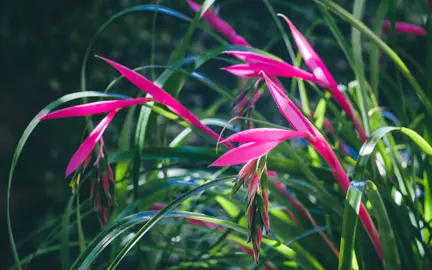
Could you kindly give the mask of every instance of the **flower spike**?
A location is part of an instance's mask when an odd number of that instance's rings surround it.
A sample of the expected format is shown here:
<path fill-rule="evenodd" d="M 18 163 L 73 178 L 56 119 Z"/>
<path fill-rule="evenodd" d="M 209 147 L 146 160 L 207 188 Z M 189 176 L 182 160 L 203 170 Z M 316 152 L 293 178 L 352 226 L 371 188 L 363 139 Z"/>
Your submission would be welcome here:
<path fill-rule="evenodd" d="M 331 147 L 322 135 L 306 118 L 294 104 L 270 78 L 263 72 L 263 76 L 268 86 L 268 88 L 281 112 L 285 117 L 295 130 L 307 132 L 315 139 L 312 141 L 308 140 L 311 144 L 323 158 L 327 163 L 333 175 L 344 193 L 346 194 L 350 185 L 350 181 L 345 171 L 333 151 Z M 363 204 L 360 207 L 359 216 L 380 258 L 383 258 L 382 244 L 375 226 L 370 215 L 369 214 Z"/>
<path fill-rule="evenodd" d="M 77 150 L 70 160 L 66 170 L 66 178 L 81 165 L 85 161 L 101 138 L 103 133 L 114 117 L 117 111 L 112 111 L 102 120 L 84 141 Z"/>

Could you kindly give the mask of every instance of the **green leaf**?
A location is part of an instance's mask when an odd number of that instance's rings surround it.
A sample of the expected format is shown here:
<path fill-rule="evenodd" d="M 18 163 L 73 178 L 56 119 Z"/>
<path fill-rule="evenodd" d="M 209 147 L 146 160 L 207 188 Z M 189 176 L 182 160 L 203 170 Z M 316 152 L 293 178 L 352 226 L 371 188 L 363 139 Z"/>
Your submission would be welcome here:
<path fill-rule="evenodd" d="M 122 17 L 131 13 L 138 12 L 158 12 L 173 16 L 182 20 L 187 21 L 191 21 L 190 18 L 177 11 L 163 6 L 155 5 L 138 5 L 123 10 L 117 13 L 112 16 L 105 22 L 101 25 L 96 33 L 93 37 L 88 46 L 86 50 L 81 68 L 81 90 L 84 91 L 87 89 L 86 80 L 86 71 L 88 59 L 91 51 L 95 42 L 102 32 L 114 21 Z"/>
<path fill-rule="evenodd" d="M 170 159 L 172 160 L 191 161 L 205 163 L 211 163 L 224 153 L 219 149 L 217 154 L 213 148 L 195 147 L 186 146 L 188 147 L 177 147 L 173 148 L 169 147 L 146 147 L 141 154 L 141 158 L 145 160 Z M 291 160 L 278 157 L 269 156 L 267 160 L 267 164 L 270 170 L 283 173 L 287 173 L 294 177 L 305 177 L 303 170 L 299 167 L 298 163 Z M 313 173 L 319 176 L 320 179 L 328 181 L 333 181 L 334 179 L 330 171 L 327 169 L 310 166 L 303 164 Z M 116 163 L 120 161 L 129 160 L 133 157 L 132 152 L 124 152 L 109 156 L 110 162 Z"/>
<path fill-rule="evenodd" d="M 110 225 L 106 228 L 89 244 L 84 252 L 77 259 L 71 269 L 87 269 L 105 247 L 123 232 L 137 224 L 147 222 L 136 234 L 134 238 L 130 240 L 123 250 L 111 264 L 110 268 L 112 269 L 116 267 L 122 258 L 133 245 L 137 241 L 153 226 L 164 217 L 179 217 L 196 219 L 214 223 L 234 230 L 244 235 L 247 235 L 247 229 L 236 224 L 222 220 L 195 213 L 175 211 L 170 211 L 180 204 L 191 197 L 214 186 L 218 185 L 224 182 L 232 180 L 232 176 L 212 181 L 198 187 L 184 194 L 169 204 L 162 210 L 154 214 L 156 212 L 144 212 L 133 215 L 118 221 Z M 274 240 L 264 238 L 262 243 L 271 246 L 282 254 L 290 258 L 295 257 L 295 252 L 286 246 Z"/>
<path fill-rule="evenodd" d="M 427 37 L 426 58 L 426 74 L 431 74 L 432 70 L 432 15 L 429 15 L 426 23 Z M 429 99 L 432 99 L 432 76 L 426 76 L 427 81 L 426 82 L 426 93 Z"/>
<path fill-rule="evenodd" d="M 381 197 L 374 183 L 368 180 L 369 181 L 355 181 L 351 182 L 346 198 L 345 209 L 343 219 L 341 245 L 340 244 L 339 270 L 349 270 L 353 269 L 353 260 L 356 261 L 353 257 L 355 239 L 358 221 L 358 215 L 362 198 L 365 194 L 372 207 L 372 212 L 377 221 L 381 241 L 384 254 L 384 261 L 386 269 L 401 269 L 401 264 L 395 238 L 387 212 Z M 353 179 L 361 179 L 363 175 L 361 174 L 356 174 Z"/>
<path fill-rule="evenodd" d="M 354 247 L 356 228 L 358 220 L 358 212 L 363 194 L 366 194 L 368 199 L 371 203 L 372 207 L 372 211 L 378 223 L 379 233 L 382 241 L 385 263 L 387 269 L 399 269 L 401 268 L 399 255 L 393 231 L 385 208 L 376 186 L 370 181 L 362 182 L 368 162 L 373 156 L 377 143 L 388 133 L 396 130 L 400 131 L 409 137 L 414 142 L 428 155 L 432 155 L 432 147 L 419 134 L 412 130 L 407 128 L 391 127 L 382 127 L 371 134 L 369 138 L 365 143 L 361 149 L 359 155 L 354 171 L 353 181 L 348 192 L 343 222 L 341 245 L 341 250 L 339 264 L 339 269 L 351 269 L 352 259 L 352 255 Z"/>
<path fill-rule="evenodd" d="M 346 58 L 352 70 L 355 70 L 354 62 L 353 58 L 352 51 L 348 42 L 344 35 L 339 28 L 336 23 L 333 17 L 328 11 L 326 7 L 322 6 L 318 6 L 320 10 L 324 17 L 325 21 L 333 34 L 334 35 Z"/>
<path fill-rule="evenodd" d="M 177 48 L 170 57 L 169 64 L 172 65 L 185 58 L 186 51 L 189 47 L 190 42 L 193 34 L 198 25 L 199 21 L 203 15 L 214 2 L 216 0 L 205 0 L 201 7 L 200 12 L 196 14 L 194 18 L 191 22 L 186 32 Z M 166 91 L 176 97 L 178 96 L 185 82 L 185 76 L 180 73 L 167 70 L 163 73 L 167 73 L 170 75 L 163 74 L 159 77 L 162 78 L 164 77 L 168 79 L 162 83 L 158 78 L 157 84 L 163 85 Z"/>
<path fill-rule="evenodd" d="M 360 31 L 356 29 L 353 24 L 352 29 L 352 45 L 354 64 L 355 68 L 354 71 L 356 75 L 356 79 L 358 83 L 357 94 L 360 106 L 360 109 L 364 127 L 365 127 L 366 135 L 369 135 L 371 130 L 369 119 L 368 112 L 370 108 L 368 98 L 364 73 L 364 65 L 362 55 L 362 45 Z M 360 21 L 363 15 L 363 11 L 365 3 L 365 0 L 355 0 L 354 2 L 353 15 L 355 19 Z"/>
<path fill-rule="evenodd" d="M 359 174 L 359 175 L 363 174 L 366 168 L 367 163 L 373 155 L 376 146 L 380 139 L 381 139 L 388 133 L 394 131 L 400 131 L 409 137 L 414 142 L 419 146 L 422 151 L 429 155 L 432 155 L 432 148 L 424 138 L 414 131 L 408 128 L 400 127 L 394 127 L 386 126 L 388 127 L 383 127 L 373 132 L 368 139 L 361 148 L 355 169 L 355 174 Z"/>
<path fill-rule="evenodd" d="M 275 11 L 269 1 L 270 0 L 263 0 L 268 10 L 276 24 L 279 31 L 281 35 L 287 49 L 289 53 L 292 63 L 295 63 L 295 55 L 291 42 L 290 42 L 285 30 L 278 17 Z"/>
<path fill-rule="evenodd" d="M 377 97 L 378 97 L 379 77 L 380 72 L 379 65 L 379 47 L 374 44 L 370 44 L 370 59 L 369 63 L 371 87 Z M 387 12 L 388 8 L 388 0 L 383 0 L 385 1 L 381 1 L 375 15 L 373 28 L 374 32 L 377 36 L 381 36 L 382 28 L 382 22 Z"/>
<path fill-rule="evenodd" d="M 69 235 L 70 221 L 70 217 L 75 196 L 73 195 L 69 200 L 67 206 L 63 215 L 62 221 L 61 234 L 61 238 L 60 242 L 61 244 L 61 248 L 60 252 L 61 256 L 62 269 L 66 270 L 70 267 L 70 263 L 69 244 Z"/>

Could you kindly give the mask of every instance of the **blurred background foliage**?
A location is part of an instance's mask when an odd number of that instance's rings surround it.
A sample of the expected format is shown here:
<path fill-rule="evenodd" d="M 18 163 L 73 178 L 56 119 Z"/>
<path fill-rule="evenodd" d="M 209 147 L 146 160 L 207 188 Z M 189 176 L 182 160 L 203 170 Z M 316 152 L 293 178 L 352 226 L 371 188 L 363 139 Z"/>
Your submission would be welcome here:
<path fill-rule="evenodd" d="M 7 0 L 0 3 L 0 57 L 2 65 L 1 73 L 0 124 L 0 153 L 1 205 L 5 205 L 6 181 L 13 152 L 24 129 L 37 112 L 54 99 L 80 89 L 80 74 L 84 52 L 100 26 L 112 15 L 132 5 L 160 3 L 190 16 L 194 15 L 184 1 L 178 0 L 153 1 L 115 0 L 36 1 L 24 0 Z M 84 126 L 84 119 L 72 119 L 61 121 L 49 121 L 39 126 L 29 140 L 20 159 L 12 190 L 12 222 L 16 238 L 20 239 L 52 217 L 58 216 L 63 212 L 70 194 L 68 183 L 63 177 L 65 165 L 79 144 Z M 155 39 L 155 64 L 165 64 L 169 53 L 175 48 L 187 29 L 188 24 L 166 15 L 157 15 L 157 30 L 153 38 L 151 29 L 153 12 L 138 12 L 126 16 L 111 24 L 97 40 L 91 53 L 115 59 L 132 67 L 149 64 L 151 60 L 151 39 Z M 242 1 L 215 1 L 221 8 L 220 15 L 257 48 L 261 48 L 275 37 L 280 37 L 277 27 L 261 0 Z M 317 50 L 340 83 L 347 84 L 355 77 L 325 24 L 314 29 L 311 43 L 321 43 Z M 279 13 L 283 12 L 301 29 L 305 29 L 318 20 L 319 13 L 313 1 L 296 0 L 292 1 L 271 1 Z M 101 61 L 91 58 L 89 62 L 87 75 L 89 90 L 103 90 L 116 73 Z M 190 108 L 208 108 L 216 94 L 203 87 L 197 87 L 190 81 L 179 99 Z M 403 53 L 411 55 L 415 59 L 419 59 L 419 54 L 424 51 L 425 39 L 418 38 L 416 42 L 411 41 L 416 37 L 404 37 L 391 44 L 394 49 L 403 48 Z M 200 71 L 210 77 L 225 82 L 225 86 L 234 86 L 241 82 L 218 69 L 218 63 L 205 64 Z M 398 9 L 397 19 L 421 24 L 421 3 L 413 0 L 413 5 L 403 5 L 403 10 Z M 217 45 L 211 38 L 201 31 L 195 31 L 194 45 L 190 47 L 189 55 L 197 54 Z M 10 265 L 12 261 L 10 253 L 5 222 L 1 222 L 0 232 L 1 254 L 6 260 L 2 265 Z M 277 39 L 277 44 L 269 51 L 274 54 L 289 59 L 286 49 L 281 41 Z M 374 16 L 379 0 L 367 1 L 365 21 Z M 33 239 L 31 243 L 19 250 L 24 254 L 36 249 L 40 239 Z M 350 8 L 351 1 L 337 1 L 340 5 Z M 341 25 L 342 30 L 349 35 L 350 25 Z M 5 220 L 5 207 L 0 207 L 1 220 Z M 117 137 L 116 129 L 111 129 L 111 138 Z M 132 88 L 128 83 L 122 83 L 124 87 Z M 45 260 L 44 269 L 50 268 Z M 150 72 L 143 72 L 151 78 Z M 268 97 L 259 102 L 267 102 Z M 59 263 L 52 261 L 53 267 Z M 30 268 L 39 266 L 37 262 Z"/>

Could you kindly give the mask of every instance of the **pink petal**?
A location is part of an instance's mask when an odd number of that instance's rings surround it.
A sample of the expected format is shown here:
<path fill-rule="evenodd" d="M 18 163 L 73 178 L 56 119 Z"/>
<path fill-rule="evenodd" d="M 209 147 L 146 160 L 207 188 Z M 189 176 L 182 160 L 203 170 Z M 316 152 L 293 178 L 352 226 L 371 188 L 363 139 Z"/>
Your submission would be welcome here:
<path fill-rule="evenodd" d="M 65 118 L 83 116 L 103 113 L 112 111 L 118 109 L 145 103 L 152 99 L 146 98 L 134 98 L 136 99 L 122 100 L 116 100 L 102 101 L 85 104 L 70 107 L 52 112 L 45 115 L 39 118 L 39 120 L 43 120 L 61 118 Z"/>
<path fill-rule="evenodd" d="M 326 161 L 333 175 L 341 188 L 346 195 L 350 184 L 350 181 L 345 171 L 328 143 L 322 135 L 301 113 L 289 98 L 284 94 L 280 88 L 263 73 L 263 76 L 272 95 L 281 112 L 290 123 L 296 130 L 305 132 L 308 131 L 315 140 L 309 140 L 312 145 Z M 382 245 L 376 229 L 372 220 L 366 209 L 361 204 L 360 213 L 360 218 L 377 251 L 381 259 L 382 257 Z"/>
<path fill-rule="evenodd" d="M 264 71 L 265 69 L 268 73 L 273 74 L 278 72 L 278 70 L 271 66 L 254 64 L 236 64 L 238 65 L 227 66 L 229 67 L 221 68 L 221 69 L 229 72 L 234 75 L 239 77 L 250 78 L 255 78 L 259 76 L 259 72 L 264 69 Z"/>
<path fill-rule="evenodd" d="M 251 179 L 248 185 L 247 194 L 248 200 L 250 200 L 257 192 L 259 185 L 260 176 L 256 174 L 254 174 L 251 178 Z"/>
<path fill-rule="evenodd" d="M 224 36 L 233 44 L 241 46 L 249 46 L 248 42 L 241 36 L 237 34 L 233 28 L 227 23 L 219 17 L 209 10 L 207 10 L 203 16 L 202 18 L 210 25 L 214 28 Z M 195 12 L 199 12 L 201 7 L 200 5 L 196 3 L 191 0 L 187 0 L 187 1 L 189 5 Z"/>
<path fill-rule="evenodd" d="M 426 30 L 421 27 L 410 24 L 403 22 L 396 22 L 395 25 L 395 29 L 396 33 L 404 34 L 408 34 L 416 36 L 425 36 L 426 34 Z M 388 33 L 391 31 L 391 22 L 387 20 L 383 20 L 385 21 L 382 21 L 382 26 L 383 32 Z"/>
<path fill-rule="evenodd" d="M 263 55 L 258 53 L 246 51 L 226 51 L 223 53 L 231 55 L 245 62 L 255 64 L 265 64 L 277 66 L 278 66 L 285 63 L 284 62 L 280 60 L 276 59 L 272 57 Z"/>
<path fill-rule="evenodd" d="M 256 162 L 258 160 L 254 159 L 251 159 L 253 160 L 248 161 L 239 172 L 237 177 L 239 180 L 240 182 L 244 177 L 246 181 L 247 179 L 247 178 L 255 172 Z"/>
<path fill-rule="evenodd" d="M 161 209 L 165 208 L 166 205 L 165 205 L 161 203 L 156 203 L 149 209 L 152 210 L 163 210 Z"/>
<path fill-rule="evenodd" d="M 321 80 L 317 80 L 314 75 L 313 75 L 308 72 L 293 66 L 289 64 L 271 57 L 263 55 L 257 53 L 240 51 L 227 51 L 224 53 L 232 55 L 241 60 L 246 62 L 247 64 L 234 65 L 223 69 L 234 74 L 234 75 L 242 77 L 259 77 L 259 72 L 264 71 L 268 76 L 293 77 L 301 79 L 306 81 L 310 81 L 321 86 L 327 86 Z"/>
<path fill-rule="evenodd" d="M 304 133 L 312 130 L 312 125 L 294 104 L 283 92 L 264 72 L 262 74 L 265 80 L 269 90 L 275 101 L 279 109 L 284 116 L 295 130 L 299 131 Z"/>
<path fill-rule="evenodd" d="M 307 133 L 290 130 L 281 129 L 273 128 L 254 128 L 256 129 L 251 129 L 243 131 L 237 133 L 232 135 L 222 142 L 238 142 L 243 143 L 256 142 L 277 141 L 281 141 L 294 138 L 306 138 L 309 136 Z"/>
<path fill-rule="evenodd" d="M 270 76 L 291 78 L 292 77 L 301 79 L 307 81 L 311 81 L 321 86 L 322 82 L 317 80 L 313 75 L 305 71 L 285 63 L 282 63 L 278 66 L 271 65 L 258 63 L 248 63 L 244 64 L 239 64 L 227 67 L 222 69 L 227 71 L 239 77 L 254 78 L 260 77 L 260 72 L 263 71 Z"/>
<path fill-rule="evenodd" d="M 103 133 L 114 117 L 117 111 L 111 111 L 96 127 L 84 141 L 77 150 L 72 157 L 67 167 L 66 172 L 66 178 L 81 165 L 85 160 L 91 152 L 102 136 Z"/>
<path fill-rule="evenodd" d="M 173 97 L 164 90 L 156 85 L 152 82 L 143 76 L 136 72 L 120 64 L 106 58 L 100 57 L 101 59 L 105 61 L 111 65 L 116 69 L 126 78 L 132 83 L 146 93 L 152 95 L 153 99 L 160 103 L 164 104 L 166 106 L 172 111 L 189 123 L 194 126 L 199 128 L 217 140 L 219 140 L 219 135 L 209 128 L 200 122 L 200 120 L 186 108 Z M 229 147 L 231 145 L 225 144 Z"/>
<path fill-rule="evenodd" d="M 332 96 L 335 100 L 342 108 L 346 112 L 348 117 L 352 120 L 363 142 L 367 139 L 366 134 L 349 101 L 339 89 L 336 82 L 324 63 L 306 39 L 287 17 L 282 14 L 277 14 L 282 17 L 283 17 L 289 26 L 300 53 L 302 56 L 306 64 L 312 72 L 316 78 L 322 82 L 321 86 L 327 87 Z"/>
<path fill-rule="evenodd" d="M 228 166 L 240 164 L 244 163 L 248 161 L 259 157 L 265 154 L 278 145 L 282 141 L 271 141 L 267 142 L 259 142 L 253 143 L 255 142 L 244 144 L 236 148 L 230 150 L 224 154 L 220 157 L 213 163 L 209 166 Z"/>
<path fill-rule="evenodd" d="M 302 56 L 306 64 L 315 76 L 318 79 L 325 83 L 324 84 L 337 89 L 337 83 L 333 78 L 325 65 L 321 59 L 306 39 L 287 17 L 282 14 L 277 15 L 283 17 L 288 24 L 291 30 L 294 39 L 296 43 L 300 53 Z"/>

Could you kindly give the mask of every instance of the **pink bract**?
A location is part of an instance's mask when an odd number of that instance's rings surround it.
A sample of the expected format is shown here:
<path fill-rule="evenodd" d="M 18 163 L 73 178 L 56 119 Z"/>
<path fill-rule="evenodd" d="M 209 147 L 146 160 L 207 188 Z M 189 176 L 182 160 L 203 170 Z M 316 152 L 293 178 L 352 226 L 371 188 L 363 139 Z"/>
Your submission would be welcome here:
<path fill-rule="evenodd" d="M 117 111 L 112 111 L 101 121 L 84 141 L 76 151 L 69 162 L 66 171 L 66 177 L 70 175 L 74 171 L 83 163 L 92 151 L 101 138 L 103 133 L 114 117 Z"/>
<path fill-rule="evenodd" d="M 103 60 L 114 67 L 116 69 L 127 79 L 133 84 L 139 88 L 144 92 L 150 94 L 154 100 L 165 105 L 172 111 L 189 123 L 194 126 L 199 128 L 214 138 L 219 140 L 219 135 L 209 128 L 203 124 L 201 122 L 198 118 L 167 92 L 143 76 L 136 72 L 118 63 L 108 59 L 101 57 L 99 57 Z M 229 148 L 229 144 L 224 144 L 227 145 Z"/>
<path fill-rule="evenodd" d="M 237 34 L 235 30 L 227 23 L 218 16 L 213 13 L 212 11 L 208 10 L 207 10 L 202 17 L 206 22 L 214 28 L 224 36 L 233 44 L 241 46 L 249 46 L 248 42 L 245 39 L 245 38 Z M 193 9 L 195 13 L 200 11 L 201 7 L 200 5 L 191 0 L 187 0 L 187 2 L 192 9 Z"/>
<path fill-rule="evenodd" d="M 280 141 L 289 139 L 294 138 L 307 138 L 308 134 L 291 130 L 280 129 L 274 128 L 254 128 L 256 129 L 251 129 L 239 132 L 230 136 L 223 141 L 230 142 L 237 142 L 242 143 L 257 142 L 276 141 Z"/>
<path fill-rule="evenodd" d="M 52 112 L 45 115 L 39 118 L 39 120 L 55 119 L 60 118 L 67 118 L 74 117 L 91 115 L 103 113 L 108 112 L 119 109 L 145 103 L 152 99 L 146 98 L 134 98 L 136 99 L 120 100 L 116 100 L 102 101 L 85 104 L 70 107 Z"/>
<path fill-rule="evenodd" d="M 328 89 L 332 96 L 335 100 L 342 108 L 346 112 L 347 116 L 351 119 L 359 134 L 362 141 L 366 141 L 367 137 L 365 132 L 352 106 L 347 97 L 340 91 L 336 82 L 324 63 L 307 40 L 288 18 L 282 14 L 277 14 L 280 16 L 286 21 L 291 31 L 300 53 L 305 62 L 308 67 L 312 72 L 317 79 L 321 81 L 324 86 Z"/>
<path fill-rule="evenodd" d="M 230 166 L 244 163 L 250 160 L 255 159 L 267 153 L 272 149 L 278 145 L 281 141 L 269 141 L 265 142 L 253 142 L 244 144 L 236 148 L 231 149 L 220 157 L 214 162 L 209 166 Z"/>

